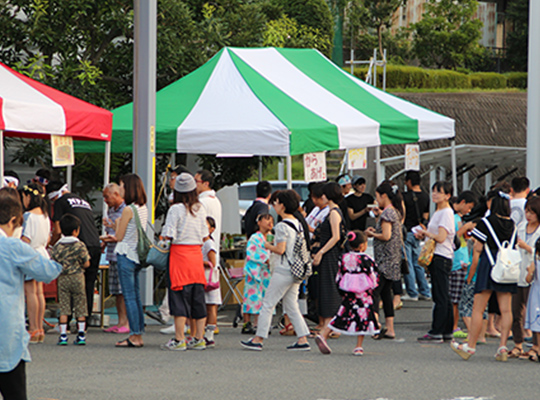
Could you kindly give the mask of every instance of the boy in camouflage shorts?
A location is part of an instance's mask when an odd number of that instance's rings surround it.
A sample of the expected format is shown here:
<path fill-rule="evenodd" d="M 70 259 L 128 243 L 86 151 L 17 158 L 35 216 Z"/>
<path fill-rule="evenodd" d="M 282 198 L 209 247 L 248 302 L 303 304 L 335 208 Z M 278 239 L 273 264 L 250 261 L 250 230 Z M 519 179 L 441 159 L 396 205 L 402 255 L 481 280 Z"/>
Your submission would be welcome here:
<path fill-rule="evenodd" d="M 71 303 L 73 303 L 74 315 L 77 319 L 78 323 L 78 332 L 77 337 L 73 343 L 77 345 L 86 345 L 85 328 L 85 324 L 87 313 L 87 305 L 85 287 L 85 282 L 83 268 L 87 268 L 90 264 L 90 257 L 85 244 L 78 239 L 81 221 L 75 216 L 71 214 L 65 214 L 59 221 L 62 235 L 61 239 L 56 243 L 51 253 L 51 258 L 61 264 L 63 269 L 57 281 L 58 287 L 58 293 L 60 308 L 60 336 L 57 345 L 68 345 L 67 331 L 68 317 L 71 313 Z"/>

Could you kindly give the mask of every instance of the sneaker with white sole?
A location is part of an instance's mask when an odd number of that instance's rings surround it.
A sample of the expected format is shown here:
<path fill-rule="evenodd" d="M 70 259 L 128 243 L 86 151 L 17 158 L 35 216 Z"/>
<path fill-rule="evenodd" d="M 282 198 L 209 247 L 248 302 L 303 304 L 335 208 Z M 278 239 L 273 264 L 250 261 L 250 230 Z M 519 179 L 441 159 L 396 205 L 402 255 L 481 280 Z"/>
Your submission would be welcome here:
<path fill-rule="evenodd" d="M 206 348 L 214 348 L 215 346 L 215 341 L 213 340 L 209 340 L 208 338 L 204 337 L 204 341 L 205 341 Z"/>
<path fill-rule="evenodd" d="M 427 334 L 423 336 L 417 338 L 417 341 L 420 343 L 426 343 L 439 344 L 444 342 L 443 338 L 430 335 L 431 334 Z"/>
<path fill-rule="evenodd" d="M 287 346 L 287 350 L 290 351 L 310 351 L 311 349 L 310 345 L 306 342 L 307 343 L 300 344 L 297 342 L 294 343 L 294 344 Z"/>
<path fill-rule="evenodd" d="M 186 342 L 183 340 L 178 342 L 175 338 L 171 338 L 166 344 L 163 344 L 159 347 L 163 350 L 178 351 L 186 351 L 187 349 Z"/>
<path fill-rule="evenodd" d="M 58 340 L 57 345 L 64 346 L 68 345 L 68 339 L 67 335 L 60 335 Z"/>
<path fill-rule="evenodd" d="M 263 347 L 263 344 L 261 343 L 255 343 L 254 344 L 253 339 L 249 339 L 249 340 L 240 342 L 241 344 L 245 349 L 257 351 L 262 351 Z"/>
<path fill-rule="evenodd" d="M 206 344 L 204 339 L 199 339 L 191 338 L 193 339 L 186 343 L 188 351 L 189 350 L 205 350 L 206 348 Z"/>
<path fill-rule="evenodd" d="M 170 326 L 162 329 L 160 329 L 160 333 L 168 335 L 175 334 L 175 326 L 174 324 Z"/>
<path fill-rule="evenodd" d="M 403 295 L 402 297 L 401 295 L 401 300 L 404 301 L 413 301 L 415 302 L 419 300 L 419 297 L 412 297 L 408 295 Z"/>
<path fill-rule="evenodd" d="M 328 345 L 325 339 L 320 335 L 316 335 L 315 340 L 316 343 L 321 353 L 327 355 L 327 354 L 331 354 L 332 350 L 331 349 Z"/>
<path fill-rule="evenodd" d="M 82 346 L 86 345 L 86 338 L 84 332 L 79 332 L 77 335 L 77 336 L 73 343 L 76 345 Z"/>

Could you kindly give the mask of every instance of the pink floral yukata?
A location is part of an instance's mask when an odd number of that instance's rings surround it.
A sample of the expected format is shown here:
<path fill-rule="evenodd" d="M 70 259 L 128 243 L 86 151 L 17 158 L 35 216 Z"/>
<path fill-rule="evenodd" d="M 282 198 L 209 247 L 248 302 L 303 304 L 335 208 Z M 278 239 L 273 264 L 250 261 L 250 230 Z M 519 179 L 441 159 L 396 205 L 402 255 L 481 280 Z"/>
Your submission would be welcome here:
<path fill-rule="evenodd" d="M 265 292 L 268 287 L 270 279 L 270 273 L 268 263 L 270 252 L 264 246 L 265 240 L 262 232 L 256 232 L 250 238 L 247 244 L 246 255 L 246 263 L 244 269 L 245 279 L 243 305 L 243 313 L 255 314 L 259 314 L 262 306 L 262 302 Z"/>

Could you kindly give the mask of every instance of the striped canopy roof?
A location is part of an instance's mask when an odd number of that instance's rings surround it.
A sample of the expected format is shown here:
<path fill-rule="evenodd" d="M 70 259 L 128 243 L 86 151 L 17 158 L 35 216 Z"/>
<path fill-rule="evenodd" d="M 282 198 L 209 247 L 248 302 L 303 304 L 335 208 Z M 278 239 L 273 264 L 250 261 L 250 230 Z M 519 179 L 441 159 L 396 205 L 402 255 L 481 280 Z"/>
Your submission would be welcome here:
<path fill-rule="evenodd" d="M 377 89 L 356 78 L 338 67 L 319 52 L 312 49 L 252 48 L 224 48 L 205 64 L 190 74 L 159 91 L 156 96 L 156 130 L 157 152 L 172 152 L 206 154 L 220 153 L 283 156 L 330 150 L 369 147 L 385 144 L 413 143 L 420 141 L 454 137 L 454 120 L 418 106 Z M 132 152 L 133 107 L 131 103 L 114 110 L 112 148 L 114 152 Z M 76 151 L 103 151 L 103 147 L 92 143 L 80 143 Z"/>

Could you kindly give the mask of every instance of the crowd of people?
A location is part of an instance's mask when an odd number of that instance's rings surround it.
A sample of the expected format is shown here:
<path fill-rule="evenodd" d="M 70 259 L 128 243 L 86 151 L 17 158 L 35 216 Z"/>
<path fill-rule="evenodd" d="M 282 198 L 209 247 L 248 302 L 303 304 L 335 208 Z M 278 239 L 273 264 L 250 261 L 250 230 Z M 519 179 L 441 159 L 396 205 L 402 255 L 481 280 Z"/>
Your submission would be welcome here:
<path fill-rule="evenodd" d="M 540 278 L 537 266 L 540 258 L 540 190 L 530 191 L 527 177 L 515 177 L 510 184 L 498 183 L 482 200 L 467 190 L 454 198 L 452 184 L 440 180 L 430 188 L 435 212 L 430 216 L 430 195 L 422 190 L 419 172 L 406 172 L 404 193 L 394 181 L 383 181 L 375 188 L 375 198 L 366 193 L 366 179 L 341 176 L 335 181 L 310 184 L 310 198 L 302 206 L 300 196 L 293 190 L 274 191 L 267 180 L 257 184 L 257 198 L 244 216 L 247 236 L 242 334 L 253 335 L 240 343 L 246 349 L 260 351 L 270 332 L 272 318 L 280 300 L 284 308 L 282 335 L 296 335 L 298 340 L 286 348 L 292 351 L 310 351 L 310 336 L 324 355 L 332 352 L 327 340 L 342 335 L 358 336 L 353 355 L 362 356 L 365 335 L 377 340 L 395 340 L 395 311 L 406 301 L 433 300 L 432 328 L 417 340 L 421 343 L 451 342 L 451 348 L 464 359 L 469 359 L 488 335 L 501 338 L 495 359 L 502 362 L 512 357 L 539 360 L 540 311 Z M 45 334 L 43 327 L 45 304 L 43 284 L 58 277 L 59 327 L 58 345 L 68 345 L 68 324 L 72 316 L 76 321 L 75 345 L 86 345 L 87 319 L 92 311 L 94 289 L 102 251 L 109 263 L 109 292 L 115 296 L 119 322 L 104 332 L 128 336 L 116 343 L 116 347 L 139 348 L 144 346 L 145 312 L 141 300 L 139 278 L 143 263 L 137 250 L 140 228 L 146 227 L 149 216 L 145 187 L 137 174 L 128 174 L 103 188 L 103 198 L 108 207 L 103 223 L 106 233 L 100 237 L 90 203 L 70 191 L 63 182 L 51 179 L 50 171 L 39 170 L 31 181 L 21 186 L 17 174 L 8 170 L 0 196 L 0 242 L 1 284 L 14 285 L 2 299 L 1 352 L 8 355 L 0 361 L 0 390 L 4 396 L 17 388 L 24 376 L 24 363 L 30 360 L 26 344 L 44 342 Z M 193 175 L 180 166 L 171 172 L 169 207 L 159 240 L 171 242 L 166 295 L 158 312 L 146 310 L 147 315 L 164 323 L 172 317 L 175 325 L 165 331 L 174 336 L 160 348 L 168 351 L 201 350 L 214 347 L 218 306 L 222 303 L 219 281 L 222 206 L 213 189 L 213 174 L 203 169 Z M 498 283 L 490 275 L 502 242 L 521 251 L 520 278 L 514 283 Z M 307 292 L 307 317 L 316 323 L 310 330 L 299 305 L 299 296 Z M 433 248 L 425 268 L 418 264 L 430 241 Z M 308 273 L 300 279 L 292 271 L 299 263 Z M 311 255 L 308 262 L 300 255 L 307 248 Z M 373 255 L 368 255 L 368 239 L 372 239 Z M 506 346 L 511 335 L 514 343 L 512 351 Z M 525 352 L 524 343 L 532 340 L 532 348 Z M 26 304 L 27 329 L 24 316 L 23 291 Z M 460 318 L 466 326 L 459 327 Z"/>

